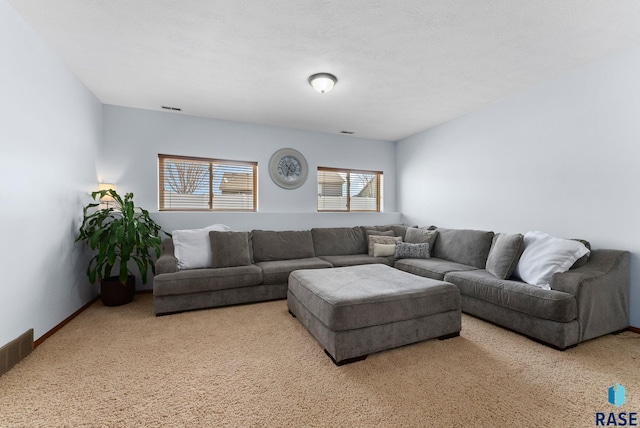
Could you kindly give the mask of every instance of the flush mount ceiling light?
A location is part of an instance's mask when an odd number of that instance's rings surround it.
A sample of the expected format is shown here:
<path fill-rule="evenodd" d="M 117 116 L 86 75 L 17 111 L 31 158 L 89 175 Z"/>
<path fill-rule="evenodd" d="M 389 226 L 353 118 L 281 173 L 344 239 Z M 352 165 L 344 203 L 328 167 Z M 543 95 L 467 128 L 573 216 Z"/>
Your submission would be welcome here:
<path fill-rule="evenodd" d="M 311 75 L 308 80 L 311 86 L 319 93 L 323 94 L 332 90 L 334 86 L 337 82 L 337 78 L 333 75 L 328 73 L 316 73 L 318 74 Z"/>

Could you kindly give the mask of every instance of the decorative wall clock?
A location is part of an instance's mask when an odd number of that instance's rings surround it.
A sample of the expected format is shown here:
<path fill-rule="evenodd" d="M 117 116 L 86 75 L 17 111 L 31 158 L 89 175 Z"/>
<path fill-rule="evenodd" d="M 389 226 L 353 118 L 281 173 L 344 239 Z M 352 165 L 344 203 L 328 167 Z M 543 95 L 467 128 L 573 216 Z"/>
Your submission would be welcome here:
<path fill-rule="evenodd" d="M 306 181 L 308 174 L 308 165 L 306 160 L 302 154 L 296 150 L 289 148 L 284 148 L 275 152 L 271 157 L 269 163 L 269 173 L 273 181 L 279 186 L 285 189 L 294 189 L 299 187 Z"/>

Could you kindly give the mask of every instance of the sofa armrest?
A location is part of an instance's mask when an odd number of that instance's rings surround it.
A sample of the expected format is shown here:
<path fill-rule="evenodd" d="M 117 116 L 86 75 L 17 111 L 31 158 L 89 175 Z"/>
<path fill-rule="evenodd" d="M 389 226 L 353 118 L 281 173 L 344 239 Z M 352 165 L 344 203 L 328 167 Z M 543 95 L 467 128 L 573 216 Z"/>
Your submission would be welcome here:
<path fill-rule="evenodd" d="M 172 273 L 178 271 L 178 261 L 174 254 L 174 248 L 172 238 L 168 238 L 164 239 L 161 245 L 161 253 L 160 257 L 156 260 L 155 265 L 155 274 Z"/>
<path fill-rule="evenodd" d="M 621 330 L 629 326 L 629 291 L 630 285 L 629 252 L 625 251 L 600 249 L 592 251 L 588 262 L 581 267 L 561 274 L 554 275 L 551 280 L 551 289 L 570 293 L 576 297 L 580 330 L 580 341 L 586 340 Z"/>

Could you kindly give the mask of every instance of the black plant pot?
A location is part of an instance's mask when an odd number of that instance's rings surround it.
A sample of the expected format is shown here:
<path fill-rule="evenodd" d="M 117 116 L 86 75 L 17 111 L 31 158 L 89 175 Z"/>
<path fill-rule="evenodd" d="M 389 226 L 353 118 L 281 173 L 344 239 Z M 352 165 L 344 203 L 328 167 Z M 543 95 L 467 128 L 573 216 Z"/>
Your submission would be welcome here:
<path fill-rule="evenodd" d="M 135 292 L 135 275 L 129 275 L 126 284 L 121 284 L 118 277 L 110 277 L 101 281 L 101 301 L 106 306 L 120 306 L 129 303 L 133 300 Z"/>

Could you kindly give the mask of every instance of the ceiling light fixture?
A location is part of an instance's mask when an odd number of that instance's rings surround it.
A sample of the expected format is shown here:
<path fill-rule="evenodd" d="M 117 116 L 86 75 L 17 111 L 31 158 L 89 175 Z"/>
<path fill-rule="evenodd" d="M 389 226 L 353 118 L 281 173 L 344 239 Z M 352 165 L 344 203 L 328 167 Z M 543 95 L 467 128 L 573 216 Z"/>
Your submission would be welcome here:
<path fill-rule="evenodd" d="M 316 73 L 318 74 L 311 75 L 308 80 L 311 86 L 319 93 L 323 94 L 332 90 L 334 86 L 337 82 L 337 78 L 333 75 L 328 73 Z"/>

